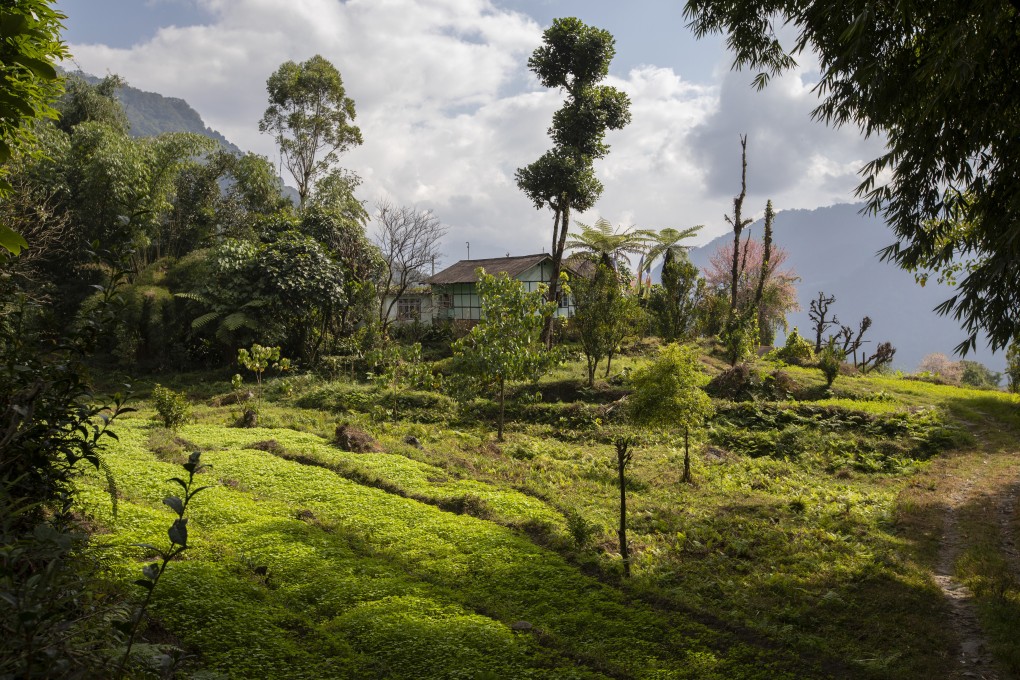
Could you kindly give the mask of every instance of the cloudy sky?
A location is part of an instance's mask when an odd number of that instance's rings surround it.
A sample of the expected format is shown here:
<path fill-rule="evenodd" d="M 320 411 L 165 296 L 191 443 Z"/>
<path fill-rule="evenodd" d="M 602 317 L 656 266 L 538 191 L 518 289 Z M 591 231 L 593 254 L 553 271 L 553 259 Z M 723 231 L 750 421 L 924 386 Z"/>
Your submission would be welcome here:
<path fill-rule="evenodd" d="M 606 189 L 596 208 L 579 219 L 591 223 L 600 215 L 617 224 L 649 228 L 706 226 L 702 242 L 727 230 L 722 218 L 739 188 L 739 134 L 749 135 L 748 205 L 758 217 L 770 197 L 778 209 L 807 208 L 852 201 L 859 167 L 882 151 L 879 140 L 863 140 L 855 129 L 832 130 L 810 120 L 815 74 L 808 63 L 760 93 L 749 85 L 752 74 L 730 71 L 730 60 L 719 37 L 697 40 L 685 27 L 681 0 L 635 0 L 625 3 L 596 0 L 122 0 L 57 0 L 56 6 L 67 15 L 65 37 L 77 67 L 97 75 L 116 72 L 137 88 L 186 99 L 211 127 L 242 148 L 279 160 L 271 137 L 259 134 L 257 124 L 266 106 L 265 80 L 282 62 L 322 55 L 340 69 L 366 143 L 342 157 L 341 164 L 363 176 L 362 198 L 372 205 L 380 199 L 432 209 L 450 229 L 444 247 L 447 263 L 465 257 L 467 241 L 473 258 L 539 252 L 550 247 L 552 214 L 536 210 L 514 184 L 514 171 L 538 158 L 550 145 L 546 130 L 564 95 L 541 87 L 525 65 L 553 17 L 573 16 L 614 33 L 617 50 L 609 81 L 632 98 L 632 124 L 607 136 L 612 152 L 596 166 Z"/>

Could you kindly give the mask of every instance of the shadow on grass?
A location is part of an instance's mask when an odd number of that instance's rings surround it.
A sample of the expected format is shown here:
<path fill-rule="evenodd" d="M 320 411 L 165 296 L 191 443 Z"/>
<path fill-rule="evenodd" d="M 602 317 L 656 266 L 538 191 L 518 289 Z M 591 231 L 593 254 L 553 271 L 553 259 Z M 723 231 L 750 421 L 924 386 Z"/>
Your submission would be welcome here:
<path fill-rule="evenodd" d="M 882 532 L 850 517 L 833 517 L 823 525 L 816 519 L 799 521 L 781 504 L 754 503 L 723 505 L 712 515 L 686 525 L 687 542 L 670 555 L 658 555 L 659 564 L 648 580 L 674 605 L 706 610 L 739 633 L 772 640 L 804 658 L 813 660 L 830 676 L 845 678 L 947 678 L 953 655 L 953 636 L 947 625 L 948 611 L 938 588 L 931 582 L 925 569 L 903 553 L 911 549 L 904 537 Z"/>

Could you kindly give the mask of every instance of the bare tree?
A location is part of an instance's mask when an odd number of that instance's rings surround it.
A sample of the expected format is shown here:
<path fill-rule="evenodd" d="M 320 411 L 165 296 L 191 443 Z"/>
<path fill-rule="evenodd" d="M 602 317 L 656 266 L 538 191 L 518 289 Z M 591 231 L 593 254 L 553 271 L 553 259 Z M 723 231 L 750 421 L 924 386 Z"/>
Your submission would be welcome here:
<path fill-rule="evenodd" d="M 411 207 L 396 207 L 387 202 L 380 202 L 377 206 L 377 231 L 375 240 L 385 262 L 382 285 L 379 291 L 380 302 L 379 319 L 384 329 L 389 325 L 392 309 L 411 284 L 424 277 L 426 268 L 440 256 L 439 243 L 447 230 L 430 210 L 421 210 Z"/>
<path fill-rule="evenodd" d="M 859 365 L 857 353 L 864 344 L 871 341 L 863 340 L 863 336 L 870 328 L 873 322 L 870 317 L 864 316 L 860 323 L 858 331 L 855 335 L 851 326 L 841 326 L 841 330 L 837 336 L 837 342 L 842 342 L 841 351 L 844 357 L 852 355 L 855 366 Z"/>
<path fill-rule="evenodd" d="M 740 138 L 742 156 L 741 191 L 733 200 L 733 216 L 725 215 L 725 220 L 733 227 L 734 239 L 730 284 L 731 290 L 731 314 L 736 314 L 738 306 L 738 283 L 742 268 L 740 264 L 740 236 L 743 229 L 753 221 L 749 218 L 742 218 L 742 211 L 743 203 L 746 196 L 746 172 L 747 168 L 746 151 L 747 137 L 743 134 Z"/>
<path fill-rule="evenodd" d="M 889 342 L 884 342 L 879 344 L 875 353 L 869 357 L 865 356 L 862 360 L 858 367 L 862 372 L 867 373 L 891 362 L 895 354 L 896 350 Z"/>
<path fill-rule="evenodd" d="M 815 353 L 821 352 L 822 342 L 822 335 L 827 328 L 840 323 L 835 314 L 827 318 L 830 305 L 836 300 L 834 295 L 827 296 L 820 290 L 817 299 L 810 302 L 809 318 L 813 323 L 816 336 Z"/>

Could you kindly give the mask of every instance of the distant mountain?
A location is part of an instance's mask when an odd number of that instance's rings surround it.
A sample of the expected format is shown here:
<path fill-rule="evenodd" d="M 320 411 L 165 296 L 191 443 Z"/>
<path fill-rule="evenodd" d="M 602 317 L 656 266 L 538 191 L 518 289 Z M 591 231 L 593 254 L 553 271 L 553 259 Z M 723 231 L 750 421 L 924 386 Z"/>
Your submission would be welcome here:
<path fill-rule="evenodd" d="M 220 133 L 206 126 L 200 115 L 183 99 L 163 96 L 157 93 L 143 91 L 129 85 L 124 85 L 117 91 L 117 97 L 124 107 L 130 126 L 130 135 L 137 137 L 153 136 L 167 132 L 191 132 L 206 136 L 217 141 L 231 152 L 242 153 L 241 149 L 229 141 Z M 80 71 L 75 73 L 91 83 L 97 83 L 102 79 Z"/>
<path fill-rule="evenodd" d="M 912 274 L 879 259 L 876 253 L 896 240 L 891 230 L 881 217 L 861 215 L 861 205 L 843 204 L 811 210 L 792 210 L 779 212 L 775 218 L 774 241 L 789 252 L 788 265 L 802 278 L 797 287 L 801 310 L 788 316 L 790 327 L 798 326 L 803 336 L 812 336 L 807 306 L 820 290 L 837 298 L 832 307 L 842 323 L 856 328 L 862 316 L 870 316 L 875 323 L 864 337 L 872 342 L 864 347 L 872 350 L 879 341 L 890 341 L 897 350 L 893 365 L 905 371 L 913 371 L 926 354 L 939 351 L 952 357 L 953 348 L 966 337 L 956 320 L 936 314 L 932 309 L 952 295 L 952 289 L 932 282 L 923 287 L 916 283 Z M 732 232 L 690 252 L 691 260 L 703 269 L 719 245 L 732 240 Z M 994 371 L 1002 371 L 1006 365 L 1003 352 L 993 356 L 979 339 L 978 351 L 966 358 L 982 362 Z M 749 227 L 754 237 L 760 239 L 764 228 L 760 220 Z"/>

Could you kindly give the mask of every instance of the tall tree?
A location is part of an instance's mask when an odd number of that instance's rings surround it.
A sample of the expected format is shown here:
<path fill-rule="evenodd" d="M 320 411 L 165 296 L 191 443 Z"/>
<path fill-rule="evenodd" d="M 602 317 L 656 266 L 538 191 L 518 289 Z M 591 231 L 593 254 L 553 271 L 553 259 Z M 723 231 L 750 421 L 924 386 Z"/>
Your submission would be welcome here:
<path fill-rule="evenodd" d="M 610 149 L 604 142 L 606 130 L 623 128 L 630 121 L 629 100 L 626 94 L 613 87 L 599 84 L 608 76 L 609 65 L 615 53 L 614 39 L 608 31 L 588 26 L 575 17 L 556 19 L 543 35 L 543 44 L 534 51 L 527 64 L 544 86 L 566 91 L 566 102 L 554 115 L 550 133 L 554 147 L 530 165 L 518 169 L 515 176 L 518 186 L 533 202 L 537 209 L 550 208 L 554 216 L 552 247 L 552 275 L 548 294 L 550 302 L 557 299 L 560 272 L 572 210 L 582 212 L 591 208 L 604 188 L 594 174 L 594 161 L 604 157 Z M 546 329 L 547 342 L 551 342 L 551 318 Z"/>
<path fill-rule="evenodd" d="M 429 210 L 422 210 L 410 207 L 399 207 L 383 202 L 378 205 L 376 241 L 385 263 L 382 284 L 379 289 L 379 320 L 384 328 L 389 325 L 391 312 L 411 284 L 424 278 L 426 268 L 440 256 L 438 244 L 447 231 L 438 218 Z"/>
<path fill-rule="evenodd" d="M 1020 277 L 1020 143 L 1020 91 L 1015 85 L 1020 66 L 1020 50 L 1016 49 L 1020 2 L 1008 0 L 962 3 L 955 0 L 933 0 L 922 3 L 877 3 L 867 0 L 687 0 L 685 14 L 697 36 L 723 32 L 735 54 L 735 66 L 759 70 L 755 83 L 763 88 L 770 78 L 796 66 L 796 56 L 806 50 L 819 59 L 821 75 L 816 90 L 822 99 L 812 116 L 834 126 L 855 123 L 865 135 L 885 135 L 887 151 L 866 165 L 856 194 L 866 198 L 870 212 L 883 212 L 899 241 L 883 251 L 883 257 L 906 269 L 938 269 L 961 257 L 973 260 L 973 266 L 938 312 L 956 317 L 970 336 L 956 348 L 963 353 L 976 347 L 978 332 L 986 331 L 992 350 L 1004 348 L 1020 335 L 1020 307 L 1017 303 Z M 788 49 L 780 42 L 776 25 L 788 25 L 798 33 Z M 961 215 L 970 227 L 957 229 Z"/>
<path fill-rule="evenodd" d="M 284 164 L 295 179 L 302 208 L 314 187 L 315 179 L 329 169 L 342 152 L 362 143 L 361 130 L 351 123 L 356 116 L 354 101 L 347 96 L 339 71 L 327 60 L 318 55 L 300 64 L 291 61 L 284 62 L 267 80 L 269 104 L 259 124 L 260 132 L 273 134 L 282 156 Z"/>
<path fill-rule="evenodd" d="M 745 135 L 740 137 L 742 153 L 741 166 L 741 191 L 733 200 L 733 216 L 725 215 L 725 220 L 732 226 L 734 237 L 731 251 L 730 302 L 730 308 L 731 316 L 738 314 L 738 289 L 741 276 L 740 253 L 740 239 L 742 231 L 752 220 L 742 216 L 743 205 L 746 195 L 746 173 L 747 169 L 746 150 L 747 139 Z"/>

